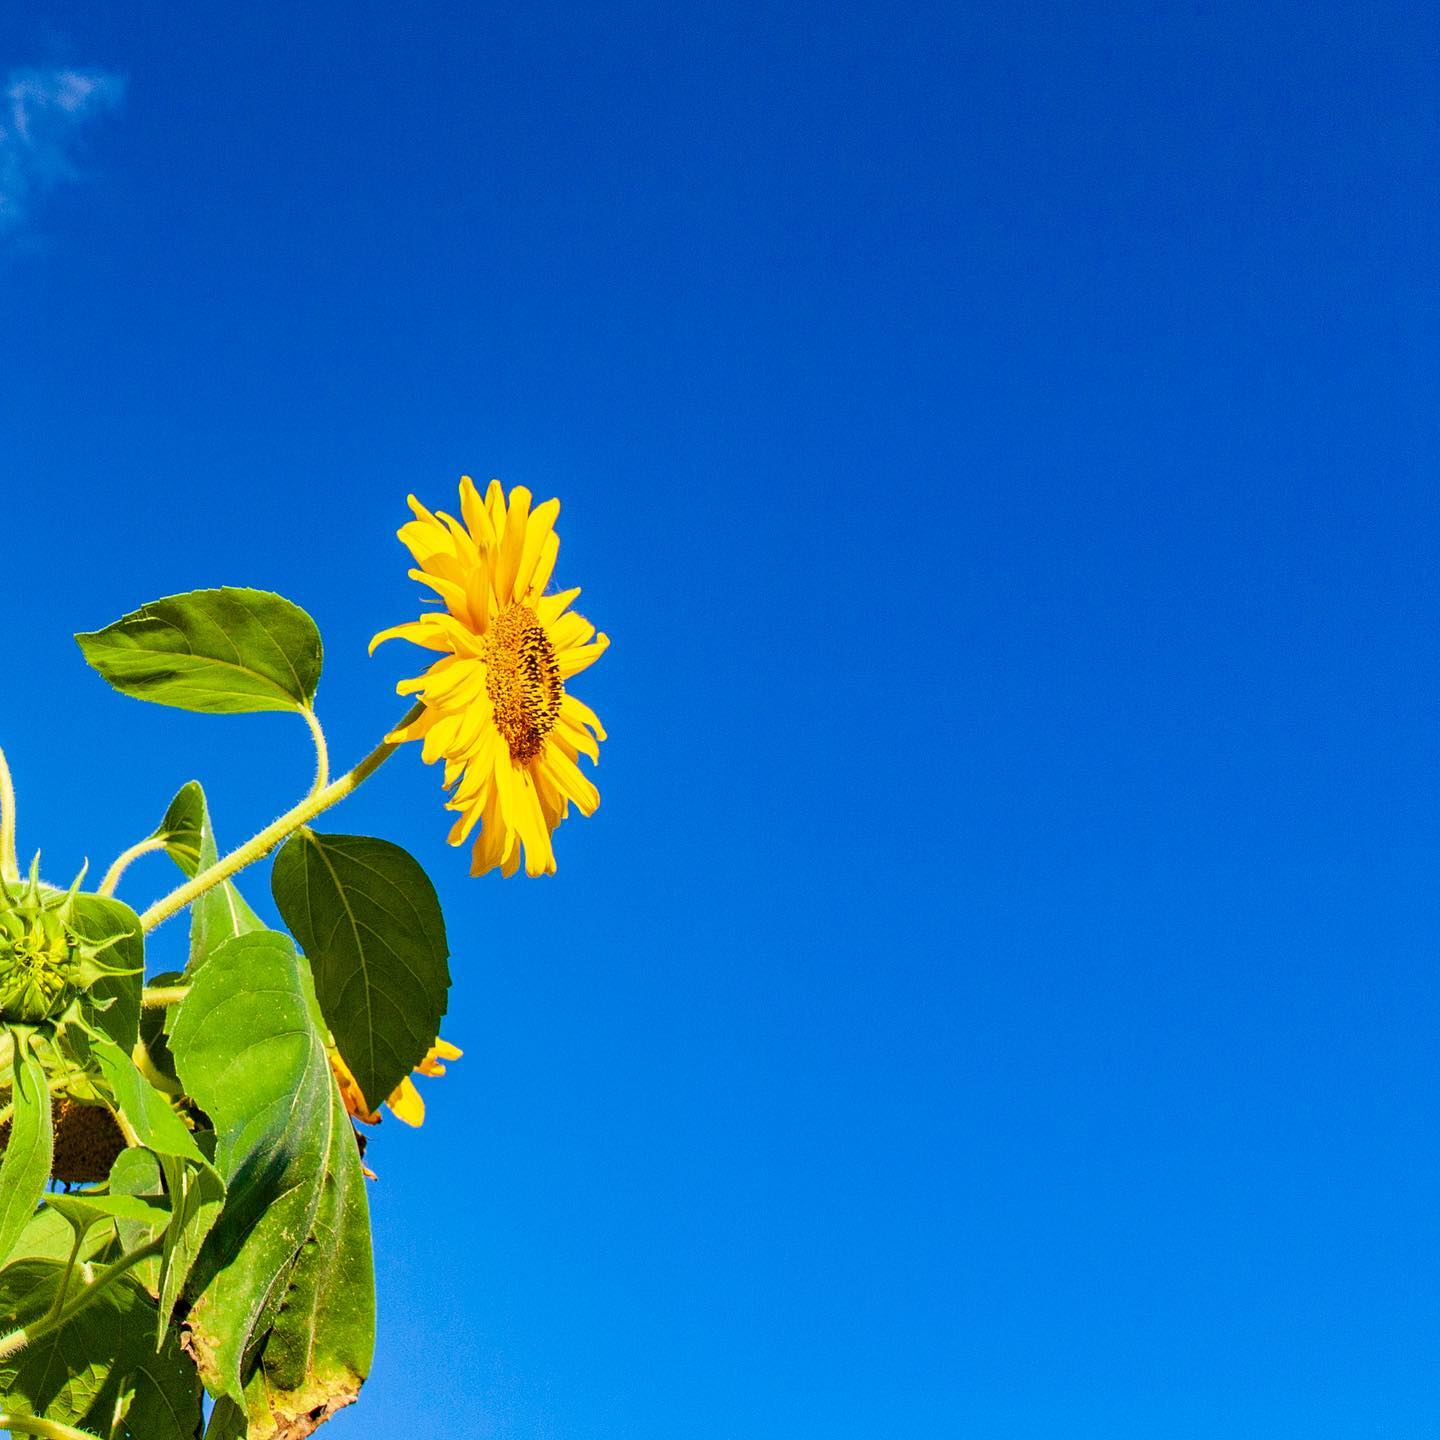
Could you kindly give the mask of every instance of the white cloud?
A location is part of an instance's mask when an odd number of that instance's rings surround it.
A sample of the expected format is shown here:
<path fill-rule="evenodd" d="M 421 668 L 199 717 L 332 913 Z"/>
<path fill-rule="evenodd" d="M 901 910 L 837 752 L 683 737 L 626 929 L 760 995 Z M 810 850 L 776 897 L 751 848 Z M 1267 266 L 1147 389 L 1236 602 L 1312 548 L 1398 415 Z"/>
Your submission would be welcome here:
<path fill-rule="evenodd" d="M 16 228 L 28 218 L 36 200 L 48 189 L 81 176 L 74 159 L 78 132 L 93 116 L 116 108 L 124 94 L 124 77 L 95 70 L 61 69 L 17 69 L 7 75 L 0 104 L 0 232 Z"/>

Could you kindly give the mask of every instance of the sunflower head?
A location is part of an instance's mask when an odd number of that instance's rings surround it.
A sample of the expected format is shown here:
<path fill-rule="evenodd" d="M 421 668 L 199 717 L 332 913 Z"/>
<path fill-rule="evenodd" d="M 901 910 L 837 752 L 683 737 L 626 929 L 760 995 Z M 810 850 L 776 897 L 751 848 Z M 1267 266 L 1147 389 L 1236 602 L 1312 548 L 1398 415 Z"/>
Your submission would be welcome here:
<path fill-rule="evenodd" d="M 38 857 L 27 882 L 13 886 L 0 880 L 0 1020 L 36 1026 L 59 1017 L 83 990 L 104 975 L 124 973 L 101 962 L 100 957 L 119 937 L 97 944 L 86 941 L 71 924 L 73 901 L 80 882 L 79 878 L 67 893 L 48 889 L 38 880 Z"/>
<path fill-rule="evenodd" d="M 409 574 L 432 591 L 440 609 L 376 634 L 370 649 L 389 638 L 404 638 L 441 655 L 422 675 L 400 683 L 398 693 L 420 697 L 419 715 L 388 737 L 395 742 L 419 739 L 426 763 L 443 760 L 449 808 L 459 813 L 449 838 L 456 845 L 473 837 L 472 872 L 514 874 L 523 862 L 530 876 L 555 872 L 552 833 L 573 805 L 587 816 L 599 805 L 598 790 L 577 765 L 580 754 L 595 762 L 605 733 L 595 713 L 568 691 L 567 682 L 595 661 L 610 642 L 570 607 L 579 589 L 547 594 L 558 554 L 558 499 L 532 507 L 530 491 L 517 485 L 507 497 L 499 481 L 492 480 L 483 499 L 468 476 L 460 481 L 460 518 L 428 510 L 412 496 L 409 502 L 416 517 L 398 532 L 417 563 Z"/>

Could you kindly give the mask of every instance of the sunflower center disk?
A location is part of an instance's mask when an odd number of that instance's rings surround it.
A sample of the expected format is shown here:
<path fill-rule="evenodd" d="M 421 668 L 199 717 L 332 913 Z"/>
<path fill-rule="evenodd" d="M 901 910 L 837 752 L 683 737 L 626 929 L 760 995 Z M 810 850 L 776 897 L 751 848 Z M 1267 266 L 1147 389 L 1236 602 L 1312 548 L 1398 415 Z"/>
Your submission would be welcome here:
<path fill-rule="evenodd" d="M 514 602 L 502 609 L 493 621 L 487 637 L 487 691 L 494 708 L 496 726 L 508 744 L 513 760 L 524 764 L 536 758 L 558 718 L 564 689 L 554 646 L 531 608 Z"/>

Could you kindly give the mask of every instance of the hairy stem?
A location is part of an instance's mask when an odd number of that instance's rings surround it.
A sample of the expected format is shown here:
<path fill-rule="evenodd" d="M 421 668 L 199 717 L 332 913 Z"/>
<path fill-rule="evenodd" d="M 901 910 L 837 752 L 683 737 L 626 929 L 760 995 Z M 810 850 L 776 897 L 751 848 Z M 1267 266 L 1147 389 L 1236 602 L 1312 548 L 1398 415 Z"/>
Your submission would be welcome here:
<path fill-rule="evenodd" d="M 384 763 L 399 745 L 384 740 L 350 771 L 314 792 L 236 849 L 154 904 L 140 916 L 142 929 L 147 932 L 186 907 L 201 895 L 266 855 L 279 843 L 316 816 L 348 796 Z M 416 705 L 401 719 L 396 728 L 406 726 L 423 712 L 422 703 Z"/>
<path fill-rule="evenodd" d="M 150 837 L 133 845 L 121 853 L 108 869 L 100 885 L 97 893 L 103 896 L 112 896 L 124 872 L 133 861 L 147 854 L 164 849 L 167 842 L 164 837 Z"/>
<path fill-rule="evenodd" d="M 60 1422 L 36 1416 L 9 1412 L 0 1412 L 0 1429 L 16 1434 L 45 1437 L 49 1440 L 99 1440 L 91 1432 L 83 1431 Z"/>
<path fill-rule="evenodd" d="M 74 1229 L 74 1238 L 70 1254 L 53 1303 L 44 1318 L 49 1321 L 61 1312 L 74 1268 L 85 1234 L 84 1229 L 77 1225 Z"/>
<path fill-rule="evenodd" d="M 8 883 L 18 882 L 20 878 L 16 849 L 16 800 L 12 777 L 4 753 L 0 749 L 0 879 Z"/>
<path fill-rule="evenodd" d="M 328 747 L 324 733 L 317 716 L 311 708 L 307 707 L 300 711 L 310 729 L 315 746 L 317 758 L 317 770 L 309 795 L 313 796 L 325 787 L 329 780 L 329 764 Z"/>
<path fill-rule="evenodd" d="M 167 1007 L 182 1001 L 188 993 L 189 985 L 147 986 L 142 991 L 142 1005 L 147 1008 Z"/>
<path fill-rule="evenodd" d="M 66 1305 L 29 1325 L 16 1330 L 0 1339 L 0 1359 L 7 1357 L 42 1336 L 62 1327 L 137 1263 L 162 1252 L 164 1237 L 158 1237 L 116 1260 L 102 1271 Z"/>

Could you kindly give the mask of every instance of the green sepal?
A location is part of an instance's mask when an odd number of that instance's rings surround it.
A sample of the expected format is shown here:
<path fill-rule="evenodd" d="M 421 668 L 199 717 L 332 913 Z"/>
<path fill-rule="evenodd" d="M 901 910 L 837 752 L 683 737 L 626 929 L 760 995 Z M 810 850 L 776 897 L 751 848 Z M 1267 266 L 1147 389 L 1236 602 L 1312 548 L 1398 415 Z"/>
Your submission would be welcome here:
<path fill-rule="evenodd" d="M 138 1037 L 145 950 L 144 937 L 138 915 L 127 905 L 112 897 L 80 892 L 72 898 L 69 922 L 82 939 L 97 947 L 95 955 L 104 954 L 103 965 L 97 960 L 84 971 L 92 977 L 80 999 L 82 1009 L 88 1013 L 93 1023 L 123 1049 L 132 1049 Z"/>

